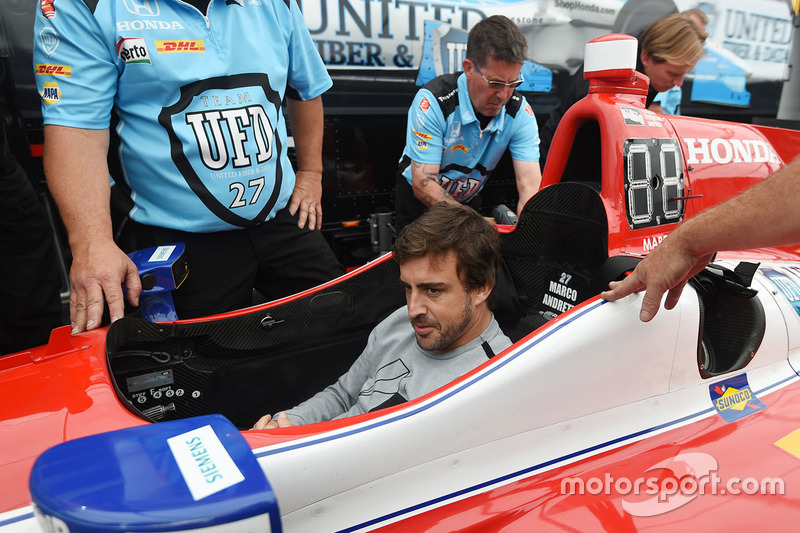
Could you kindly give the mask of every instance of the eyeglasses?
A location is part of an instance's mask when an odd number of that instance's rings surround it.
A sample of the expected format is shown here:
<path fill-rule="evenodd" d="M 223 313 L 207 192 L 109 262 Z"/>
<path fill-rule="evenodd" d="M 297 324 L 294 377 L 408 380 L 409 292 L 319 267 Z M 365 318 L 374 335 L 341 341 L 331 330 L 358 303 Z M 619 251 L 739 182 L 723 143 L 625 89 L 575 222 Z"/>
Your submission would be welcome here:
<path fill-rule="evenodd" d="M 520 86 L 524 81 L 524 79 L 520 71 L 519 79 L 515 81 L 507 83 L 502 81 L 490 80 L 485 77 L 477 65 L 473 61 L 472 63 L 476 70 L 482 78 L 492 89 L 499 90 L 508 87 L 514 89 Z"/>

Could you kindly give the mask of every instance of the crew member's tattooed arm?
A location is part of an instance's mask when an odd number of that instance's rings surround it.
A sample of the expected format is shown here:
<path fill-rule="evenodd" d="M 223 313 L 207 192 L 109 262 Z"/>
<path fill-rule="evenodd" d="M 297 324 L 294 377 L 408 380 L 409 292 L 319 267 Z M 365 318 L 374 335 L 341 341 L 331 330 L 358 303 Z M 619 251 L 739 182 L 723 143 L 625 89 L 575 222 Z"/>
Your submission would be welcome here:
<path fill-rule="evenodd" d="M 415 197 L 428 207 L 439 204 L 448 203 L 458 203 L 449 193 L 442 188 L 438 180 L 440 165 L 421 163 L 411 160 L 412 176 L 412 186 Z"/>

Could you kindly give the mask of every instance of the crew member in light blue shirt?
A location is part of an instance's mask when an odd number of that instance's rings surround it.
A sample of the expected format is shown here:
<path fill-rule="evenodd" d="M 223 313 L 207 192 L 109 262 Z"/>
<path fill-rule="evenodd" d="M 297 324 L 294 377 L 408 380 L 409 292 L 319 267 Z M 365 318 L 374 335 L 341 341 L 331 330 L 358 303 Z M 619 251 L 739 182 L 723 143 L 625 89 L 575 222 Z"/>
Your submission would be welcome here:
<path fill-rule="evenodd" d="M 527 42 L 518 27 L 508 18 L 500 15 L 487 18 L 475 25 L 469 33 L 463 72 L 443 75 L 432 80 L 419 90 L 409 110 L 406 134 L 406 145 L 399 164 L 395 198 L 396 224 L 399 229 L 418 217 L 426 208 L 441 203 L 466 203 L 471 205 L 508 147 L 511 154 L 518 192 L 517 213 L 538 189 L 541 181 L 538 127 L 532 108 L 515 89 L 522 83 L 521 68 L 527 54 Z"/>
<path fill-rule="evenodd" d="M 45 124 L 44 164 L 47 180 L 68 231 L 72 253 L 70 314 L 74 332 L 98 327 L 106 300 L 112 321 L 123 315 L 122 283 L 126 284 L 128 301 L 137 304 L 140 285 L 135 267 L 113 239 L 109 204 L 110 176 L 125 202 L 126 226 L 138 249 L 180 241 L 185 242 L 190 274 L 173 296 L 179 318 L 189 318 L 232 310 L 252 304 L 253 287 L 270 299 L 300 291 L 344 273 L 320 232 L 323 112 L 321 96 L 332 84 L 295 0 L 42 0 L 36 17 L 34 64 Z M 289 162 L 284 97 L 296 147 L 297 172 Z"/>

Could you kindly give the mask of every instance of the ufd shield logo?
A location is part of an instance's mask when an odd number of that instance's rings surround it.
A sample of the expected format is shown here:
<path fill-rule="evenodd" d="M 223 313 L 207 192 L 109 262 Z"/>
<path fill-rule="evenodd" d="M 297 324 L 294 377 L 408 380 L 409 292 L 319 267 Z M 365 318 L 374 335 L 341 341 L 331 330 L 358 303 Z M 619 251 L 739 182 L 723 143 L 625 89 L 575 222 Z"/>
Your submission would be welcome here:
<path fill-rule="evenodd" d="M 241 74 L 202 80 L 182 87 L 180 100 L 173 105 L 163 109 L 159 116 L 159 122 L 169 134 L 172 159 L 191 189 L 214 214 L 229 224 L 241 227 L 255 225 L 265 221 L 282 195 L 287 198 L 291 194 L 292 182 L 284 180 L 283 151 L 279 132 L 285 131 L 282 121 L 280 95 L 272 89 L 267 74 Z"/>
<path fill-rule="evenodd" d="M 41 30 L 39 35 L 42 46 L 44 51 L 48 56 L 52 56 L 58 46 L 60 41 L 56 32 L 54 28 L 50 27 L 46 27 Z"/>

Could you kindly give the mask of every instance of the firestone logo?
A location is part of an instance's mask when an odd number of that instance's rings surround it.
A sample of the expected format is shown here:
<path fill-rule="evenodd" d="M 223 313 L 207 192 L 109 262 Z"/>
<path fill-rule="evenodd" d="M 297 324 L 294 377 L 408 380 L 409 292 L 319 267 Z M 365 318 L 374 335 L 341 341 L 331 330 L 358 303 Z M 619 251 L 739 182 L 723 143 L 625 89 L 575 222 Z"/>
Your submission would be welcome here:
<path fill-rule="evenodd" d="M 667 477 L 656 474 L 649 477 L 640 477 L 632 480 L 626 477 L 616 478 L 606 472 L 605 477 L 593 477 L 586 480 L 582 478 L 565 478 L 561 484 L 561 495 L 622 495 L 622 509 L 632 516 L 645 517 L 660 515 L 682 507 L 702 495 L 785 495 L 785 484 L 782 478 L 763 478 L 759 480 L 751 477 L 743 478 L 733 477 L 723 481 L 717 474 L 718 464 L 715 458 L 707 453 L 697 452 L 687 452 L 652 465 L 645 473 L 660 470 L 667 470 L 673 474 Z M 643 495 L 653 497 L 645 499 L 633 498 Z"/>
<path fill-rule="evenodd" d="M 117 50 L 119 58 L 127 64 L 151 64 L 149 53 L 144 39 L 140 38 L 122 38 L 117 43 Z"/>

